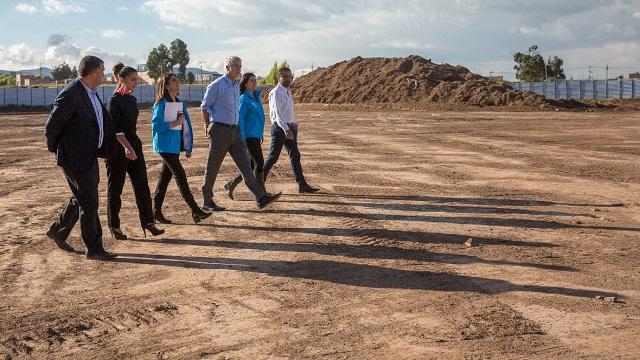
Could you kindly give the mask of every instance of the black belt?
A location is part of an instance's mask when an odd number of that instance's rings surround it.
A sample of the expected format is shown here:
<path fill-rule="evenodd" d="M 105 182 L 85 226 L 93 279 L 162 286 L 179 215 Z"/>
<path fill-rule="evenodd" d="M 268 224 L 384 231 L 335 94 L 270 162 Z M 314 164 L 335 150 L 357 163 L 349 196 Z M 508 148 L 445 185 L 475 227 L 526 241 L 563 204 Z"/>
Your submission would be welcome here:
<path fill-rule="evenodd" d="M 212 122 L 213 125 L 226 127 L 229 128 L 237 128 L 237 125 L 230 124 L 218 122 Z"/>

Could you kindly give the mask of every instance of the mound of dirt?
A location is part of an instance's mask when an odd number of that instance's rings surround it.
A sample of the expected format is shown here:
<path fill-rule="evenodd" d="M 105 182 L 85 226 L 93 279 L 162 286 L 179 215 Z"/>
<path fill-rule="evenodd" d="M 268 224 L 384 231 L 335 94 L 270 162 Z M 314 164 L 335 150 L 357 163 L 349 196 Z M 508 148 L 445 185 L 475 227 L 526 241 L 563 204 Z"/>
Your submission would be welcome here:
<path fill-rule="evenodd" d="M 402 58 L 366 58 L 358 57 L 332 65 L 326 68 L 320 68 L 296 79 L 293 85 L 295 102 L 302 103 L 363 104 L 368 103 L 422 104 L 427 105 L 437 103 L 459 103 L 476 106 L 498 106 L 542 108 L 560 105 L 530 91 L 518 91 L 505 84 L 501 84 L 473 73 L 464 67 L 445 64 L 434 64 L 428 59 L 415 55 Z"/>

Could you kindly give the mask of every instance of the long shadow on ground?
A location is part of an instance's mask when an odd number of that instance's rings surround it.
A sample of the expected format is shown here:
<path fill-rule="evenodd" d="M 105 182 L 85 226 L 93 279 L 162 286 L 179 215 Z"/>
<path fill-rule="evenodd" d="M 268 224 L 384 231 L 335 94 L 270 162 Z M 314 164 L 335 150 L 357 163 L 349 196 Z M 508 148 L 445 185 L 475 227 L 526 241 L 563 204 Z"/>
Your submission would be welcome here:
<path fill-rule="evenodd" d="M 321 260 L 283 261 L 182 256 L 154 254 L 122 253 L 113 262 L 164 266 L 204 270 L 216 270 L 220 269 L 245 271 L 261 273 L 271 276 L 305 279 L 323 281 L 339 284 L 372 288 L 429 290 L 434 291 L 455 291 L 491 294 L 516 291 L 543 293 L 590 298 L 601 295 L 614 296 L 620 295 L 590 290 L 538 285 L 521 285 L 502 280 L 436 272 L 403 270 L 378 266 Z"/>
<path fill-rule="evenodd" d="M 475 256 L 433 252 L 420 249 L 406 249 L 394 247 L 375 245 L 355 245 L 335 243 L 303 243 L 299 242 L 293 243 L 279 243 L 249 242 L 214 240 L 168 239 L 129 239 L 132 241 L 150 243 L 176 245 L 187 245 L 236 249 L 244 249 L 270 251 L 312 253 L 335 256 L 342 256 L 354 258 L 379 259 L 396 259 L 455 264 L 464 264 L 475 263 L 536 268 L 549 270 L 574 272 L 579 270 L 568 266 L 527 262 L 519 262 L 506 260 L 486 259 Z"/>

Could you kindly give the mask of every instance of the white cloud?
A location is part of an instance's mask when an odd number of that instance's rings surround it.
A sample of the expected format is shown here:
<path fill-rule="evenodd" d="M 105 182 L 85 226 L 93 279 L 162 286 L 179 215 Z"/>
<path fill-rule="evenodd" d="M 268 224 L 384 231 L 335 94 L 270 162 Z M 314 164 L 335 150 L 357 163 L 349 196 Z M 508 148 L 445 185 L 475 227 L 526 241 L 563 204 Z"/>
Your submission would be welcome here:
<path fill-rule="evenodd" d="M 65 2 L 57 0 L 42 0 L 42 4 L 43 8 L 46 12 L 59 14 L 72 13 L 82 13 L 87 11 L 81 6 L 77 5 L 73 2 Z"/>
<path fill-rule="evenodd" d="M 137 63 L 135 59 L 127 54 L 117 53 L 111 53 L 99 48 L 91 46 L 92 47 L 83 48 L 70 41 L 68 36 L 61 34 L 51 34 L 48 40 L 48 47 L 44 50 L 40 50 L 34 49 L 23 43 L 16 44 L 6 47 L 0 46 L 0 69 L 7 70 L 19 70 L 31 67 L 35 67 L 41 64 L 48 67 L 52 67 L 65 61 L 72 66 L 77 66 L 81 58 L 86 55 L 92 55 L 97 56 L 105 62 L 105 67 L 109 69 L 118 62 L 122 62 L 126 64 L 135 66 Z"/>
<path fill-rule="evenodd" d="M 39 57 L 34 50 L 24 43 L 21 43 L 12 45 L 7 48 L 0 46 L 0 65 L 4 69 L 17 70 L 22 67 L 26 67 L 34 65 Z"/>
<path fill-rule="evenodd" d="M 131 9 L 130 7 L 124 6 L 118 6 L 116 9 L 119 11 L 127 11 Z"/>
<path fill-rule="evenodd" d="M 431 49 L 435 47 L 431 44 L 426 43 L 422 44 L 416 42 L 410 41 L 388 40 L 377 43 L 370 44 L 371 47 L 376 48 L 386 48 L 384 47 L 390 48 L 411 50 L 422 49 Z"/>
<path fill-rule="evenodd" d="M 640 19 L 640 11 L 636 12 L 633 14 L 633 17 Z"/>
<path fill-rule="evenodd" d="M 30 4 L 22 3 L 20 3 L 16 5 L 15 9 L 20 12 L 31 13 L 35 13 L 37 10 L 38 9 L 34 6 Z"/>
<path fill-rule="evenodd" d="M 119 39 L 125 36 L 127 34 L 122 30 L 106 29 L 101 31 L 101 36 L 104 38 L 115 39 Z"/>

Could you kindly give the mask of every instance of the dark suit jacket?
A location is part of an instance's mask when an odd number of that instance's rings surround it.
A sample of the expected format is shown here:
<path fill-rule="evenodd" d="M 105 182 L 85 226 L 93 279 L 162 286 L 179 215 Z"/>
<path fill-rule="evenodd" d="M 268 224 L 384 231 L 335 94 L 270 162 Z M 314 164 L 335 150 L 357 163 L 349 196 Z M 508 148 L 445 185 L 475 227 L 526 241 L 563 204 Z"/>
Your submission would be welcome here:
<path fill-rule="evenodd" d="M 99 130 L 94 109 L 87 93 L 80 80 L 76 79 L 70 83 L 60 92 L 55 100 L 53 109 L 45 125 L 45 134 L 48 150 L 56 155 L 57 164 L 66 169 L 84 171 L 90 169 L 98 157 L 108 158 L 114 155 L 117 144 L 114 125 L 108 111 L 102 105 L 103 115 L 103 129 L 104 133 L 102 147 L 98 150 Z"/>

